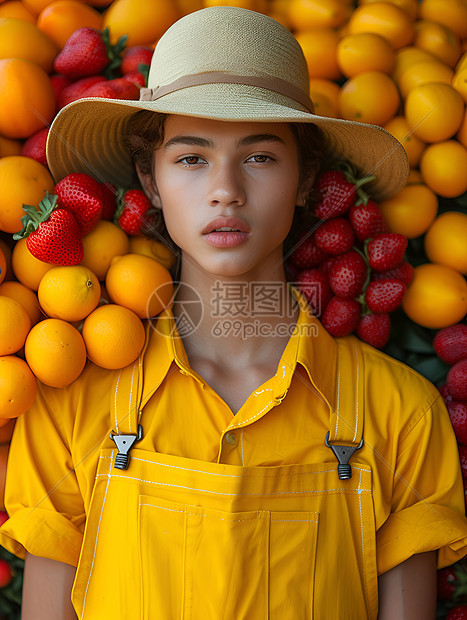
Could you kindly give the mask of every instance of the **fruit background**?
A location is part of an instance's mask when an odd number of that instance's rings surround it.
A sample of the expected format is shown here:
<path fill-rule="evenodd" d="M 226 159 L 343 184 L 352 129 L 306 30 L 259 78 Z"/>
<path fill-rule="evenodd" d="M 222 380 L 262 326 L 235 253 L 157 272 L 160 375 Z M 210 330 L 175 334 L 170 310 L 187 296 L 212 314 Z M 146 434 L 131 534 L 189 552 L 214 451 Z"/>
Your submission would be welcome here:
<path fill-rule="evenodd" d="M 377 205 L 351 168 L 339 162 L 316 181 L 322 198 L 315 210 L 315 227 L 303 231 L 296 248 L 287 255 L 287 273 L 314 305 L 316 286 L 322 291 L 316 310 L 327 329 L 337 337 L 352 332 L 419 371 L 441 389 L 458 441 L 464 484 L 467 479 L 467 202 L 467 0 L 172 0 L 0 0 L 0 333 L 0 497 L 3 493 L 8 446 L 16 417 L 26 414 L 34 399 L 37 379 L 60 388 L 78 378 L 88 358 L 106 368 L 122 368 L 139 355 L 144 339 L 143 320 L 158 313 L 171 297 L 174 256 L 163 244 L 142 234 L 152 223 L 148 202 L 139 189 L 114 187 L 81 174 L 70 174 L 56 186 L 47 168 L 45 149 L 48 128 L 59 108 L 83 96 L 136 99 L 146 79 L 154 45 L 166 29 L 182 15 L 209 5 L 234 5 L 266 13 L 291 29 L 302 47 L 309 66 L 311 96 L 318 114 L 372 123 L 384 127 L 403 143 L 412 170 L 407 185 L 395 196 Z M 465 560 L 438 572 L 438 618 L 467 618 L 467 564 Z M 0 620 L 19 618 L 23 563 L 0 547 Z M 0 511 L 0 523 L 9 517 Z"/>

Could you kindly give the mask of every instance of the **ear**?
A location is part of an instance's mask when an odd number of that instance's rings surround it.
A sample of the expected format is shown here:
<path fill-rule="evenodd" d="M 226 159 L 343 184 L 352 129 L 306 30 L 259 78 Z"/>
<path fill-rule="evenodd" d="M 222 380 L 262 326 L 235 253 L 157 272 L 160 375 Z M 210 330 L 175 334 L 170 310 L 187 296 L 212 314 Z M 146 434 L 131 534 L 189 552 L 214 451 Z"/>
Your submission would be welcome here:
<path fill-rule="evenodd" d="M 297 192 L 295 205 L 299 207 L 304 207 L 305 205 L 305 193 L 302 187 L 299 187 Z"/>
<path fill-rule="evenodd" d="M 162 208 L 160 197 L 157 188 L 155 181 L 152 174 L 143 173 L 137 163 L 135 166 L 137 173 L 139 179 L 143 190 L 155 208 L 160 209 Z"/>

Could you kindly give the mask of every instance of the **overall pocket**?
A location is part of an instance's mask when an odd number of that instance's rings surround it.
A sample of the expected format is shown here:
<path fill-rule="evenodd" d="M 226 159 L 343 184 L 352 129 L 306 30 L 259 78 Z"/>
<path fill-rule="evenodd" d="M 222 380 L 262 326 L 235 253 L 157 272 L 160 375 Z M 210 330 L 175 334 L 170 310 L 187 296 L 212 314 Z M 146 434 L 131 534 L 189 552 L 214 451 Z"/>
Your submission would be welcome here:
<path fill-rule="evenodd" d="M 146 620 L 154 618 L 193 620 L 281 620 L 313 617 L 313 588 L 318 522 L 318 514 L 307 512 L 271 512 L 264 510 L 231 513 L 198 506 L 180 504 L 145 495 L 141 495 L 139 503 L 139 537 L 142 597 L 142 618 Z"/>

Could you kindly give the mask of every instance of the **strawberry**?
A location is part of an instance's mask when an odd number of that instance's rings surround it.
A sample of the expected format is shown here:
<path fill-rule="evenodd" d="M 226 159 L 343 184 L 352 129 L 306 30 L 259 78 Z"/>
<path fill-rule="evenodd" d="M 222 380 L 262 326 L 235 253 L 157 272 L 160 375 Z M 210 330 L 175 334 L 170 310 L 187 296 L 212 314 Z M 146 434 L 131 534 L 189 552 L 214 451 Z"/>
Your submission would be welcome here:
<path fill-rule="evenodd" d="M 71 173 L 62 179 L 55 187 L 54 192 L 58 197 L 58 201 L 61 206 L 74 214 L 78 223 L 82 235 L 85 235 L 93 229 L 101 218 L 103 205 L 103 200 L 101 188 L 98 182 L 88 175 L 83 173 Z"/>
<path fill-rule="evenodd" d="M 367 265 L 362 257 L 355 249 L 350 251 L 337 257 L 329 268 L 329 281 L 331 288 L 335 295 L 346 298 L 353 298 L 360 294 L 367 276 Z"/>
<path fill-rule="evenodd" d="M 58 109 L 60 109 L 72 102 L 87 96 L 86 92 L 91 86 L 100 82 L 106 81 L 104 77 L 100 75 L 95 75 L 78 80 L 63 89 L 58 96 Z"/>
<path fill-rule="evenodd" d="M 140 65 L 150 66 L 153 54 L 153 49 L 146 46 L 130 46 L 123 52 L 120 71 L 123 75 L 133 72 L 140 71 Z"/>
<path fill-rule="evenodd" d="M 377 235 L 368 242 L 367 249 L 368 259 L 370 267 L 378 272 L 386 271 L 395 267 L 402 262 L 408 242 L 406 237 L 400 234 L 394 233 L 383 233 Z"/>
<path fill-rule="evenodd" d="M 454 400 L 467 401 L 467 359 L 461 359 L 452 366 L 449 370 L 446 377 L 446 385 Z"/>
<path fill-rule="evenodd" d="M 359 323 L 361 308 L 360 304 L 355 299 L 345 299 L 335 296 L 330 299 L 325 309 L 321 319 L 322 324 L 333 337 L 341 337 L 346 336 L 354 331 Z"/>
<path fill-rule="evenodd" d="M 142 235 L 144 229 L 150 225 L 150 220 L 148 220 L 147 213 L 152 206 L 149 200 L 142 190 L 136 189 L 125 192 L 120 200 L 115 213 L 114 220 L 128 235 Z"/>
<path fill-rule="evenodd" d="M 102 31 L 89 27 L 83 27 L 74 31 L 54 61 L 54 69 L 57 73 L 61 73 L 74 79 L 95 75 L 100 73 L 107 68 L 110 76 L 113 70 L 121 64 L 121 54 L 125 45 L 126 37 L 122 37 L 114 47 L 110 45 L 108 29 Z"/>
<path fill-rule="evenodd" d="M 355 201 L 357 196 L 355 184 L 349 182 L 343 172 L 339 170 L 330 170 L 321 174 L 318 179 L 317 188 L 321 195 L 321 199 L 316 205 L 314 210 L 317 216 L 321 219 L 329 219 L 337 217 L 347 212 Z"/>
<path fill-rule="evenodd" d="M 314 234 L 303 234 L 299 239 L 295 248 L 290 256 L 291 262 L 299 269 L 308 269 L 321 263 L 327 256 L 325 252 L 318 248 L 314 239 Z"/>
<path fill-rule="evenodd" d="M 332 295 L 327 275 L 320 268 L 313 268 L 300 271 L 295 280 L 296 285 L 308 301 L 312 312 L 316 316 L 320 316 L 326 307 Z"/>
<path fill-rule="evenodd" d="M 391 312 L 398 308 L 401 303 L 406 290 L 406 285 L 401 281 L 396 278 L 370 282 L 366 290 L 365 297 L 366 304 L 370 310 L 376 313 L 381 312 Z"/>
<path fill-rule="evenodd" d="M 342 254 L 348 251 L 352 248 L 355 238 L 352 226 L 346 218 L 339 217 L 331 220 L 321 222 L 315 233 L 314 237 L 316 244 L 320 249 L 329 254 L 334 255 Z"/>
<path fill-rule="evenodd" d="M 438 389 L 446 405 L 447 405 L 447 403 L 453 400 L 451 395 L 445 383 L 438 388 Z"/>
<path fill-rule="evenodd" d="M 125 74 L 121 77 L 124 79 L 135 84 L 137 86 L 141 88 L 141 87 L 145 87 L 147 83 L 147 81 L 145 77 L 141 72 L 137 71 L 133 71 Z"/>
<path fill-rule="evenodd" d="M 57 208 L 57 196 L 47 193 L 39 204 L 39 212 L 34 206 L 22 205 L 26 215 L 22 217 L 23 227 L 21 231 L 13 235 L 14 240 L 27 238 L 26 245 L 33 256 L 39 260 L 58 265 L 75 265 L 81 262 L 83 255 L 83 246 L 78 222 L 71 212 L 63 208 Z"/>
<path fill-rule="evenodd" d="M 451 401 L 448 401 L 446 405 L 458 443 L 467 446 L 467 403 L 452 399 Z"/>
<path fill-rule="evenodd" d="M 122 77 L 107 81 L 107 85 L 113 90 L 114 94 L 113 98 L 119 99 L 130 100 L 135 100 L 139 99 L 140 89 L 139 85 L 134 82 L 125 78 L 126 77 Z"/>
<path fill-rule="evenodd" d="M 370 200 L 365 204 L 363 203 L 352 205 L 349 211 L 349 220 L 357 238 L 361 241 L 387 231 L 387 226 L 383 215 L 378 206 L 375 202 Z"/>
<path fill-rule="evenodd" d="M 462 359 L 467 358 L 467 324 L 460 323 L 447 327 L 438 331 L 433 340 L 433 346 L 438 356 L 445 362 L 451 365 Z"/>
<path fill-rule="evenodd" d="M 113 184 L 105 182 L 101 182 L 100 185 L 102 195 L 103 203 L 101 218 L 108 220 L 113 220 L 116 208 L 116 196 L 117 192 L 116 188 Z"/>
<path fill-rule="evenodd" d="M 456 574 L 453 567 L 449 566 L 444 568 L 437 571 L 437 596 L 439 600 L 446 600 L 444 601 L 452 600 L 455 590 L 455 586 L 457 579 Z"/>
<path fill-rule="evenodd" d="M 408 286 L 413 279 L 414 267 L 407 261 L 404 260 L 393 268 L 385 271 L 379 272 L 373 271 L 371 274 L 371 279 L 375 281 L 380 280 L 392 279 L 395 278 L 402 281 Z"/>
<path fill-rule="evenodd" d="M 461 605 L 459 606 L 453 607 L 449 612 L 446 617 L 445 620 L 467 620 L 467 605 Z"/>
<path fill-rule="evenodd" d="M 388 342 L 390 334 L 390 317 L 388 313 L 379 313 L 377 314 L 372 313 L 362 316 L 356 329 L 356 333 L 360 339 L 377 348 L 383 348 Z"/>
<path fill-rule="evenodd" d="M 59 98 L 61 94 L 64 89 L 72 84 L 73 80 L 67 76 L 60 74 L 55 74 L 50 77 L 51 82 L 54 92 L 55 96 L 56 106 L 58 109 L 58 104 Z"/>
<path fill-rule="evenodd" d="M 115 93 L 111 86 L 107 85 L 109 81 L 101 77 L 101 80 L 98 82 L 93 84 L 88 88 L 84 92 L 82 96 L 87 98 L 88 97 L 93 97 L 109 99 L 115 99 L 116 97 Z"/>
<path fill-rule="evenodd" d="M 23 143 L 21 150 L 21 155 L 34 159 L 43 165 L 47 167 L 46 150 L 46 144 L 49 128 L 45 127 L 32 135 Z"/>
<path fill-rule="evenodd" d="M 458 443 L 460 461 L 462 474 L 464 480 L 467 480 L 467 445 L 459 444 Z"/>

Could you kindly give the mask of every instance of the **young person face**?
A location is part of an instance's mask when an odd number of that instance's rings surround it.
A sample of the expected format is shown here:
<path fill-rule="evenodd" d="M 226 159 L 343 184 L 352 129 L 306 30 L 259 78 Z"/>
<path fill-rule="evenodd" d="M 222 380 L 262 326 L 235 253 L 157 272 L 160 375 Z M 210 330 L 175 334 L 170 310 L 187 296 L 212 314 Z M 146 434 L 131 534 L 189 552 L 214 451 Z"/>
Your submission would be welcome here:
<path fill-rule="evenodd" d="M 240 276 L 271 277 L 270 269 L 281 271 L 282 244 L 290 229 L 296 204 L 302 203 L 298 196 L 299 169 L 297 143 L 290 127 L 285 123 L 227 122 L 179 116 L 169 116 L 165 123 L 163 144 L 155 152 L 155 182 L 149 190 L 159 198 L 168 232 L 182 252 L 182 265 L 187 261 L 194 263 L 203 271 L 218 277 Z"/>

